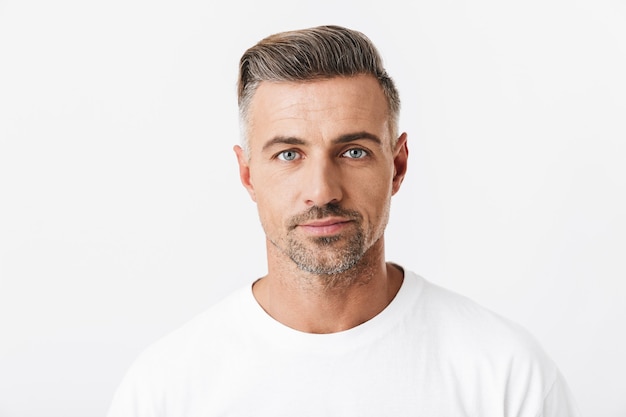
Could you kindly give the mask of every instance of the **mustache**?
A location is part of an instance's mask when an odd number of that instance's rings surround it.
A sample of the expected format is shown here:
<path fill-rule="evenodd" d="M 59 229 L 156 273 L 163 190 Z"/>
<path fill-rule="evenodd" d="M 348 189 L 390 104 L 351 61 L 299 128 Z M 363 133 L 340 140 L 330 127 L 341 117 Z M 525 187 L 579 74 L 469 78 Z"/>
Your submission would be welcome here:
<path fill-rule="evenodd" d="M 300 224 L 312 220 L 316 220 L 332 216 L 341 217 L 359 222 L 362 217 L 360 213 L 356 211 L 343 208 L 337 204 L 327 204 L 323 206 L 313 206 L 306 211 L 290 218 L 287 223 L 288 230 L 293 230 Z"/>

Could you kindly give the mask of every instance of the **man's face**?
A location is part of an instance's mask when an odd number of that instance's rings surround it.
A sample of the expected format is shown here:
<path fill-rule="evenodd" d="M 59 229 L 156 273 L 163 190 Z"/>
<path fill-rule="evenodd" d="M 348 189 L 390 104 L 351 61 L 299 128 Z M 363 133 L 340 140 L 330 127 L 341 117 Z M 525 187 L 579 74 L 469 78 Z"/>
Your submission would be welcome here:
<path fill-rule="evenodd" d="M 257 205 L 261 222 L 269 242 L 277 248 L 281 259 L 273 261 L 295 262 L 301 270 L 321 275 L 341 273 L 356 265 L 371 248 L 377 245 L 382 249 L 382 236 L 388 220 L 391 197 L 399 188 L 405 173 L 407 154 L 405 134 L 397 142 L 390 135 L 386 96 L 373 76 L 360 75 L 307 82 L 262 82 L 255 93 L 250 107 L 248 132 L 249 155 L 245 155 L 241 147 L 236 147 L 242 182 Z"/>

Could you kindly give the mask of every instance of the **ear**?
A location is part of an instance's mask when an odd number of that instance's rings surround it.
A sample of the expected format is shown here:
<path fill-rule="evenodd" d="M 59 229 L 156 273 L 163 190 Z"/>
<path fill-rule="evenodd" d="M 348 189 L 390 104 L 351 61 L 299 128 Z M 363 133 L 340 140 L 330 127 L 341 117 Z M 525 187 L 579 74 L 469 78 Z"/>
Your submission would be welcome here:
<path fill-rule="evenodd" d="M 241 182 L 248 192 L 253 201 L 256 202 L 256 198 L 253 186 L 251 180 L 250 171 L 249 160 L 244 150 L 240 146 L 236 145 L 233 149 L 236 153 L 239 169 L 239 173 Z"/>
<path fill-rule="evenodd" d="M 394 154 L 394 174 L 392 182 L 392 195 L 395 195 L 399 190 L 406 173 L 408 157 L 407 134 L 403 133 L 398 139 L 395 147 Z"/>

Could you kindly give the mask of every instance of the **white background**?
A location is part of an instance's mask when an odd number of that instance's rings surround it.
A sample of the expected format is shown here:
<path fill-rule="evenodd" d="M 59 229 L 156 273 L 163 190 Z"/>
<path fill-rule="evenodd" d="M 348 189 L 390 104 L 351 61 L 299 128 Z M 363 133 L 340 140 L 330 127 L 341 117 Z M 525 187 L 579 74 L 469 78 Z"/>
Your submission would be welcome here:
<path fill-rule="evenodd" d="M 272 32 L 331 23 L 362 30 L 377 44 L 403 98 L 401 128 L 409 133 L 410 172 L 393 204 L 387 236 L 388 258 L 443 286 L 466 295 L 529 328 L 563 371 L 585 417 L 626 417 L 626 195 L 626 7 L 623 1 L 594 0 L 468 1 L 251 1 L 220 3 L 204 1 L 54 1 L 0 0 L 0 417 L 46 416 L 79 417 L 103 415 L 124 372 L 140 351 L 234 289 L 265 273 L 264 240 L 253 204 L 238 181 L 233 146 L 238 140 L 235 88 L 238 59 L 245 49 Z"/>

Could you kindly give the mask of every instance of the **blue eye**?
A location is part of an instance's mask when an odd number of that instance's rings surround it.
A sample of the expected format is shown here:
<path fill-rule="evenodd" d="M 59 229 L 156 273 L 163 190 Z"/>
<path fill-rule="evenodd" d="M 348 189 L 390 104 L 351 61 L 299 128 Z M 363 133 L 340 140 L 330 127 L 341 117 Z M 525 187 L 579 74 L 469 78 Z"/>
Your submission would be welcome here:
<path fill-rule="evenodd" d="M 296 151 L 292 150 L 281 151 L 277 156 L 277 158 L 283 161 L 292 161 L 298 159 L 300 156 Z"/>
<path fill-rule="evenodd" d="M 345 152 L 342 156 L 349 157 L 347 158 L 358 159 L 363 158 L 368 155 L 367 154 L 365 150 L 357 148 L 352 148 Z"/>

